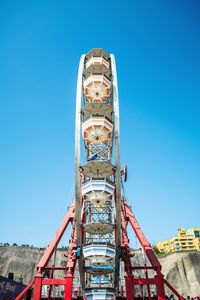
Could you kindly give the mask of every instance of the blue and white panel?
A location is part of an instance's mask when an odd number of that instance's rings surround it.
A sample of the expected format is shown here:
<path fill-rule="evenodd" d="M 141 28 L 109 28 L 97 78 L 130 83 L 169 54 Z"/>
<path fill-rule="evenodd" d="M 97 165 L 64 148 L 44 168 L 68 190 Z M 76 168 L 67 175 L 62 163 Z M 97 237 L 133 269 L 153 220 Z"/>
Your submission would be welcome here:
<path fill-rule="evenodd" d="M 115 248 L 113 246 L 107 245 L 97 245 L 91 244 L 83 247 L 83 253 L 85 258 L 93 256 L 103 256 L 113 258 L 115 255 Z"/>
<path fill-rule="evenodd" d="M 88 300 L 112 300 L 116 299 L 115 296 L 114 292 L 112 291 L 101 289 L 93 289 L 95 290 L 87 291 L 85 293 L 86 295 Z"/>

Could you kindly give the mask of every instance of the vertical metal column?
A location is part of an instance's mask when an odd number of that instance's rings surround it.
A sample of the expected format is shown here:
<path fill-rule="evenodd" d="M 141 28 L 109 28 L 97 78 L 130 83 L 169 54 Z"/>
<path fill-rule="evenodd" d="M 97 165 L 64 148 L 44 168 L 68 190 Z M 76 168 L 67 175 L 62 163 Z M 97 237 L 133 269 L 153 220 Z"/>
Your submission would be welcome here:
<path fill-rule="evenodd" d="M 34 284 L 33 299 L 36 300 L 40 300 L 41 298 L 42 282 L 43 277 L 42 274 L 38 273 L 35 276 Z"/>
<path fill-rule="evenodd" d="M 82 80 L 84 64 L 85 55 L 82 55 L 80 60 L 78 74 L 77 86 L 76 101 L 76 111 L 75 132 L 75 207 L 76 205 L 75 214 L 76 227 L 77 239 L 77 246 L 81 248 L 82 250 L 82 234 L 81 205 L 81 197 L 80 180 L 81 182 L 80 173 L 80 150 L 81 118 L 81 113 L 82 91 Z M 84 286 L 84 282 L 83 261 L 82 251 L 81 251 L 79 261 L 79 266 L 80 278 L 81 286 L 85 287 Z"/>
<path fill-rule="evenodd" d="M 73 275 L 69 272 L 66 276 L 65 291 L 64 296 L 64 300 L 72 300 L 73 284 Z"/>
<path fill-rule="evenodd" d="M 115 198 L 116 218 L 116 232 L 115 239 L 116 247 L 115 268 L 115 288 L 118 284 L 119 274 L 119 263 L 118 250 L 121 244 L 121 178 L 120 157 L 120 139 L 119 118 L 119 103 L 118 90 L 117 75 L 115 59 L 113 54 L 110 54 L 111 60 L 112 73 L 113 91 L 113 99 L 114 121 L 114 133 L 115 155 L 115 163 L 116 167 L 115 174 L 115 180 L 116 188 L 115 192 L 116 200 Z"/>
<path fill-rule="evenodd" d="M 157 274 L 155 277 L 157 283 L 156 285 L 157 289 L 157 292 L 158 300 L 164 300 L 166 299 L 165 294 L 164 279 L 163 273 L 162 275 L 161 272 L 156 272 L 161 274 Z"/>

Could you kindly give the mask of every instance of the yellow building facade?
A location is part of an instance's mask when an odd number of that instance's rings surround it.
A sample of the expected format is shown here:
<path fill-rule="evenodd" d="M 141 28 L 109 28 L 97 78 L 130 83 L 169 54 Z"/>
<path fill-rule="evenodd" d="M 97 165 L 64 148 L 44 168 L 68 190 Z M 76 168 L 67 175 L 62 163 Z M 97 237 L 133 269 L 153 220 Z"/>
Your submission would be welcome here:
<path fill-rule="evenodd" d="M 200 228 L 193 228 L 186 231 L 184 228 L 180 228 L 179 230 L 178 228 L 178 235 L 168 240 L 162 241 L 163 242 L 158 242 L 156 245 L 157 250 L 161 253 L 166 253 L 182 251 L 200 251 Z"/>

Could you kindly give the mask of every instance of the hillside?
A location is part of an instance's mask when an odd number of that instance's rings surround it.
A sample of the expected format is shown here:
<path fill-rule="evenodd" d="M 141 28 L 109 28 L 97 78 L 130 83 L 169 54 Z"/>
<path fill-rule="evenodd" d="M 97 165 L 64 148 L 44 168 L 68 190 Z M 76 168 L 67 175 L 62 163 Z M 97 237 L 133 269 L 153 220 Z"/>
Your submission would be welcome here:
<path fill-rule="evenodd" d="M 168 281 L 184 296 L 190 295 L 192 297 L 200 295 L 200 252 L 192 252 L 188 253 L 173 253 L 163 258 L 159 259 L 162 266 L 162 271 Z"/>
<path fill-rule="evenodd" d="M 168 281 L 184 296 L 190 295 L 192 297 L 200 295 L 200 252 L 192 252 L 190 253 L 173 253 L 165 257 L 159 259 L 161 263 L 162 267 L 162 271 Z M 43 253 L 43 249 L 35 248 L 33 247 L 31 248 L 15 246 L 0 246 L 0 275 L 7 276 L 9 272 L 15 273 L 15 278 L 19 279 L 23 276 L 23 281 L 26 285 L 30 282 L 33 277 L 36 270 L 36 266 L 40 258 Z M 65 256 L 64 258 L 65 251 L 58 250 L 56 256 L 56 261 L 64 265 L 65 261 Z M 133 258 L 138 263 L 142 258 L 142 253 L 137 253 Z M 62 274 L 58 274 L 58 276 Z"/>

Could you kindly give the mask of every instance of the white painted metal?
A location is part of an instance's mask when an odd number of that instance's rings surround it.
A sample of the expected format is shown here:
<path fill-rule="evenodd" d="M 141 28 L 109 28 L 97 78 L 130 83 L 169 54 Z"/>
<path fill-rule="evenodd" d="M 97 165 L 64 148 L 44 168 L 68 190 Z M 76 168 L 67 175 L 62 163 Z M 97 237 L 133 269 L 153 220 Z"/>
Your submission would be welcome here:
<path fill-rule="evenodd" d="M 89 258 L 87 257 L 99 256 L 103 256 L 107 257 L 114 258 L 115 254 L 115 250 L 113 246 L 109 245 L 99 245 L 91 244 L 83 247 L 84 258 L 85 257 Z"/>
<path fill-rule="evenodd" d="M 104 197 L 106 201 L 107 199 L 113 195 L 115 187 L 113 182 L 106 180 L 102 179 L 104 180 L 91 180 L 85 181 L 82 185 L 82 195 L 86 198 L 84 199 L 89 199 L 89 200 L 101 197 Z"/>
<path fill-rule="evenodd" d="M 110 289 L 92 289 L 94 290 L 86 291 L 86 295 L 88 300 L 114 300 L 115 298 L 115 294 L 114 292 L 109 290 Z"/>
<path fill-rule="evenodd" d="M 115 295 L 114 290 L 98 289 L 98 285 L 93 285 L 95 288 L 88 290 L 88 283 L 92 284 L 92 274 L 98 274 L 98 276 L 107 276 L 105 280 L 112 287 L 116 288 L 118 284 L 119 266 L 118 248 L 120 247 L 121 214 L 120 210 L 121 190 L 120 148 L 119 119 L 119 105 L 116 66 L 114 55 L 109 54 L 102 49 L 92 49 L 88 54 L 81 56 L 78 75 L 76 105 L 76 122 L 75 145 L 75 175 L 76 221 L 77 243 L 81 250 L 79 261 L 80 282 L 87 299 L 115 299 Z M 83 133 L 83 137 L 86 153 L 86 163 L 80 166 L 80 140 L 81 130 Z M 115 163 L 112 163 L 112 150 L 113 144 L 115 149 Z M 85 260 L 86 276 L 86 290 L 85 283 L 84 265 L 83 260 Z M 82 229 L 84 233 L 82 241 Z M 114 273 L 114 282 L 113 275 L 110 273 Z M 81 182 L 84 178 L 85 182 Z"/>
<path fill-rule="evenodd" d="M 89 66 L 94 65 L 103 65 L 107 68 L 109 68 L 109 64 L 108 60 L 104 60 L 106 59 L 102 57 L 92 57 L 87 61 L 86 65 L 86 69 L 88 69 Z"/>
<path fill-rule="evenodd" d="M 76 111 L 75 132 L 75 202 L 76 206 L 75 215 L 76 224 L 77 242 L 77 246 L 81 248 L 82 246 L 82 242 L 81 229 L 82 225 L 81 218 L 81 188 L 80 183 L 81 179 L 80 174 L 80 147 L 81 119 L 81 113 L 82 91 L 82 78 L 84 66 L 84 63 L 85 55 L 82 55 L 80 60 L 78 74 L 77 86 L 76 99 Z M 83 288 L 85 285 L 84 279 L 83 262 L 83 258 L 81 253 L 81 257 L 79 259 L 79 265 L 80 281 Z"/>
<path fill-rule="evenodd" d="M 121 239 L 121 177 L 120 156 L 120 139 L 119 118 L 119 104 L 118 89 L 117 74 L 116 67 L 115 58 L 113 54 L 110 55 L 111 59 L 112 74 L 113 92 L 113 98 L 114 120 L 114 136 L 115 154 L 116 166 L 115 173 L 116 195 L 115 199 L 116 203 L 116 232 L 115 236 L 116 250 L 120 247 Z M 118 284 L 119 274 L 119 259 L 117 255 L 116 254 L 115 265 L 115 286 L 119 285 Z"/>

